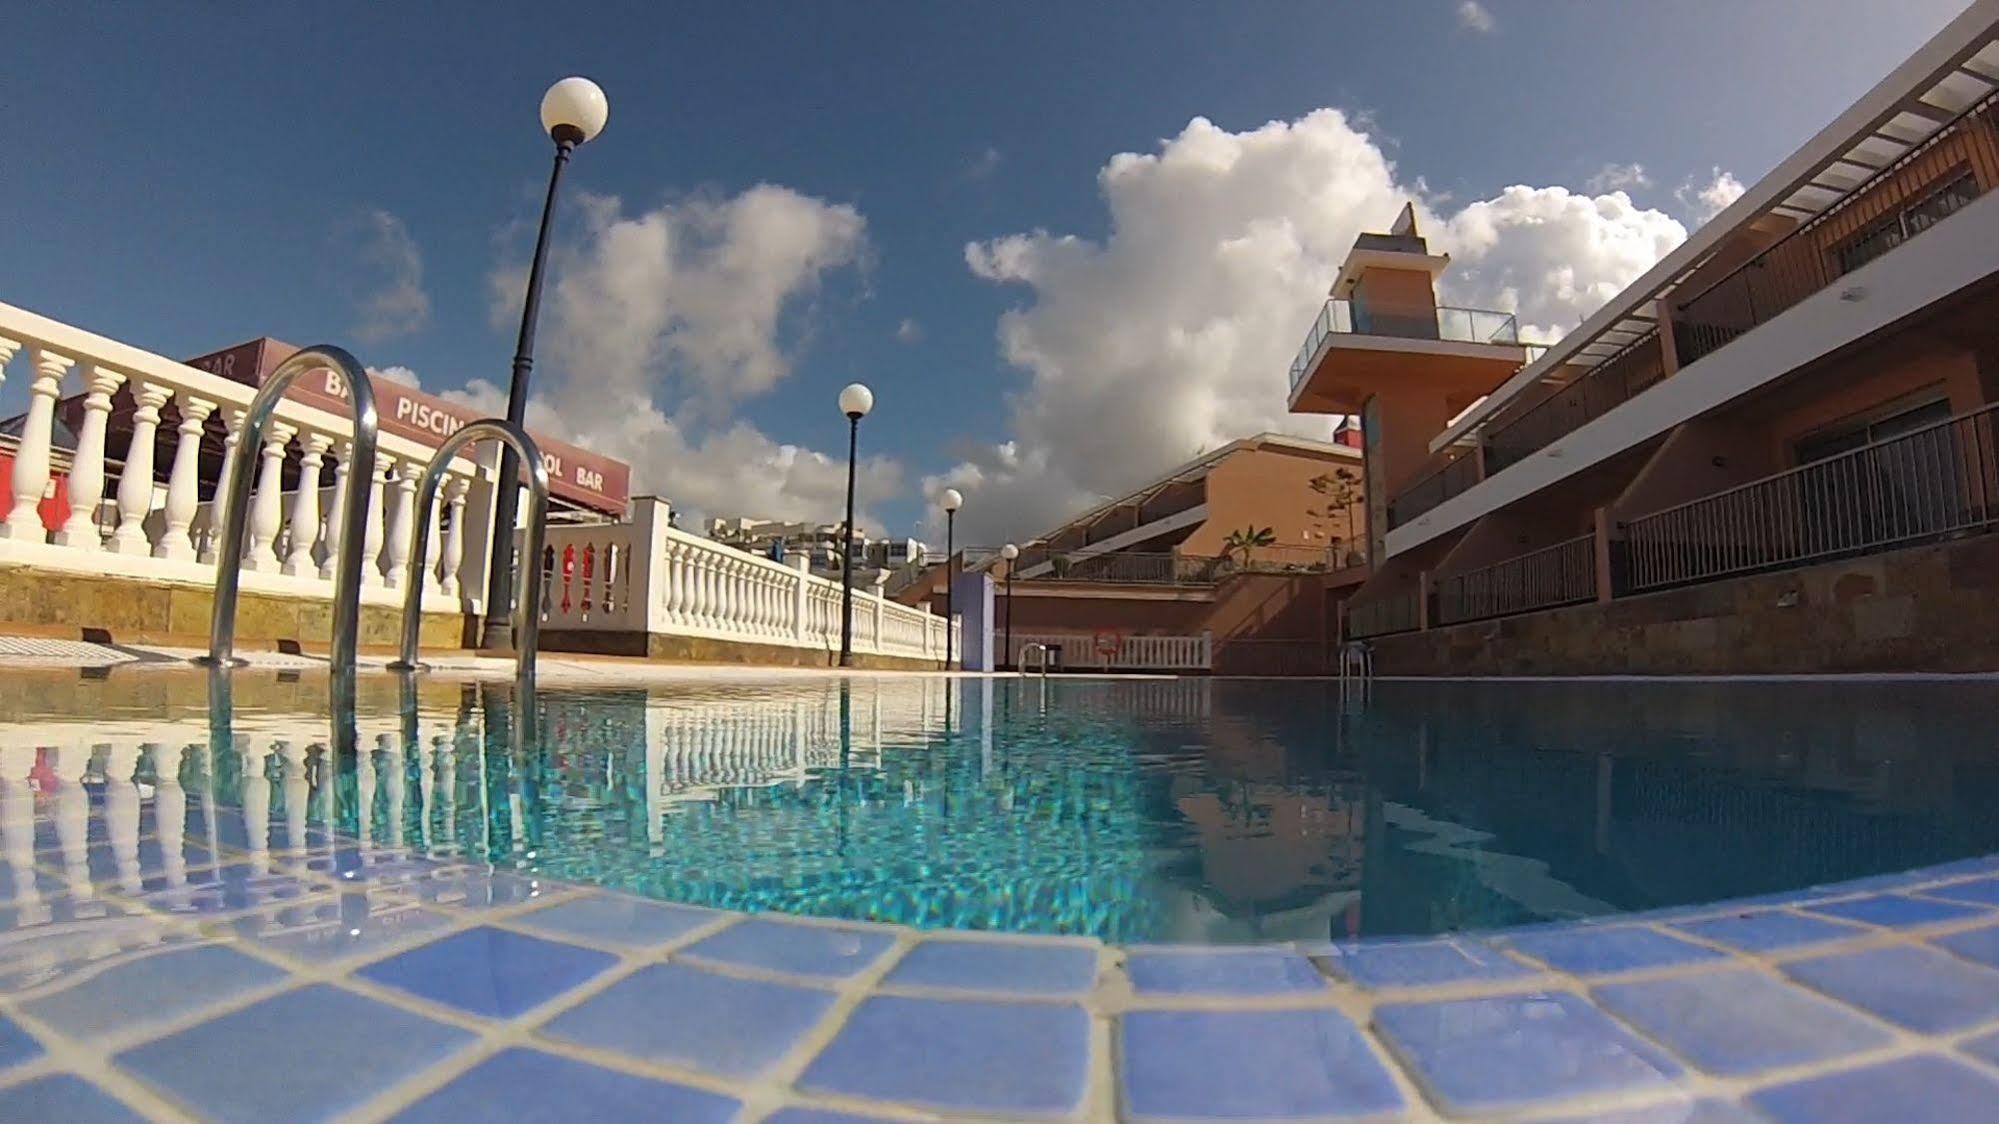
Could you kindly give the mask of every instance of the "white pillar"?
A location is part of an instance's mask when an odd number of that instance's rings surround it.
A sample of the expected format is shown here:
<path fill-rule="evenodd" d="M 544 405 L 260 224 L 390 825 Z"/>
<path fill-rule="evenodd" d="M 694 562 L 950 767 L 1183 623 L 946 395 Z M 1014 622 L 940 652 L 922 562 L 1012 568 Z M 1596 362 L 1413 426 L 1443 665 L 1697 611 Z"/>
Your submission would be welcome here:
<path fill-rule="evenodd" d="M 384 472 L 393 469 L 396 458 L 378 455 L 374 471 L 367 483 L 369 499 L 363 533 L 362 582 L 364 586 L 381 586 L 383 575 L 379 558 L 384 537 L 384 520 L 385 516 L 383 482 Z M 352 482 L 349 486 L 360 486 L 358 482 Z"/>
<path fill-rule="evenodd" d="M 47 542 L 47 532 L 38 509 L 49 484 L 54 410 L 62 378 L 76 360 L 35 346 L 30 351 L 36 374 L 30 387 L 30 405 L 12 467 L 12 506 L 4 524 L 0 524 L 0 538 L 39 542 Z"/>
<path fill-rule="evenodd" d="M 428 511 L 418 513 L 419 517 L 426 520 L 429 532 L 425 542 L 425 553 L 421 561 L 421 579 L 427 592 L 438 593 L 442 590 L 439 569 L 442 556 L 442 541 L 443 537 L 442 514 L 445 508 L 444 488 L 440 487 L 434 494 Z"/>
<path fill-rule="evenodd" d="M 319 537 L 320 517 L 318 508 L 321 485 L 321 469 L 325 453 L 334 441 L 330 434 L 310 433 L 305 435 L 302 443 L 301 470 L 290 517 L 291 549 L 281 568 L 283 574 L 313 576 L 319 571 L 312 555 Z"/>
<path fill-rule="evenodd" d="M 191 560 L 197 557 L 191 531 L 199 503 L 199 454 L 205 421 L 216 408 L 217 403 L 183 392 L 177 395 L 176 404 L 180 417 L 177 441 L 170 473 L 165 506 L 166 529 L 152 553 L 159 558 Z"/>
<path fill-rule="evenodd" d="M 135 385 L 134 431 L 117 492 L 119 523 L 110 540 L 109 549 L 118 554 L 145 556 L 152 550 L 143 525 L 151 510 L 155 481 L 154 471 L 156 438 L 161 408 L 172 395 L 172 388 L 165 384 L 148 381 Z"/>
<path fill-rule="evenodd" d="M 808 555 L 801 553 L 791 559 L 792 568 L 795 572 L 792 577 L 793 613 L 793 632 L 795 640 L 802 645 L 807 640 L 809 621 L 809 605 L 808 592 L 810 584 L 808 575 L 810 559 Z"/>
<path fill-rule="evenodd" d="M 97 513 L 103 493 L 106 430 L 113 394 L 126 379 L 122 373 L 100 365 L 91 365 L 87 380 L 88 392 L 84 402 L 84 415 L 67 482 L 67 490 L 71 511 L 63 527 L 54 534 L 54 543 L 91 551 L 100 550 L 104 543 L 96 522 Z"/>
<path fill-rule="evenodd" d="M 242 409 L 230 409 L 225 424 L 224 455 L 216 486 L 212 495 L 206 525 L 203 530 L 198 558 L 201 562 L 212 563 L 216 561 L 227 499 L 227 490 L 239 452 L 246 411 Z"/>
<path fill-rule="evenodd" d="M 282 525 L 282 468 L 286 447 L 296 431 L 295 427 L 273 420 L 269 425 L 261 454 L 262 460 L 250 510 L 249 541 L 242 568 L 252 571 L 276 571 L 281 563 L 273 547 Z"/>
<path fill-rule="evenodd" d="M 318 570 L 319 576 L 330 581 L 335 575 L 340 548 L 346 533 L 345 518 L 348 489 L 352 486 L 350 479 L 350 467 L 353 445 L 351 441 L 340 442 L 334 454 L 334 485 L 331 505 L 326 515 L 324 542 L 326 547 L 325 557 Z"/>
<path fill-rule="evenodd" d="M 434 536 L 443 542 L 440 571 L 439 588 L 444 597 L 460 597 L 459 575 L 464 553 L 464 522 L 466 518 L 466 501 L 470 483 L 466 478 L 454 475 L 449 477 L 444 490 L 446 507 L 450 516 L 448 523 Z"/>
<path fill-rule="evenodd" d="M 402 588 L 409 576 L 415 512 L 415 487 L 424 466 L 413 460 L 405 460 L 400 464 L 395 480 L 395 494 L 384 562 L 386 584 L 392 588 Z"/>

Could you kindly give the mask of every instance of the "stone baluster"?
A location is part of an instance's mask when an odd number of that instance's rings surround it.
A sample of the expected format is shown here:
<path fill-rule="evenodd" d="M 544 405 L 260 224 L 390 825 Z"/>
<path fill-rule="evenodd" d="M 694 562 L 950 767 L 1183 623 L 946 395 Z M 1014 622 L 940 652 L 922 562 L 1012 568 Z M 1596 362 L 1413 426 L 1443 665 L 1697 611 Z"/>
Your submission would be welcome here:
<path fill-rule="evenodd" d="M 318 574 L 318 567 L 312 555 L 319 539 L 320 513 L 321 470 L 325 454 L 335 440 L 329 434 L 309 433 L 303 436 L 300 475 L 290 514 L 291 548 L 281 568 L 283 574 L 309 577 Z"/>
<path fill-rule="evenodd" d="M 12 506 L 4 524 L 0 524 L 0 538 L 34 542 L 47 542 L 47 531 L 38 508 L 45 496 L 50 477 L 51 449 L 55 406 L 62 379 L 75 360 L 40 347 L 30 349 L 35 372 L 30 388 L 30 404 L 12 466 Z"/>
<path fill-rule="evenodd" d="M 442 538 L 442 554 L 439 570 L 439 589 L 445 597 L 462 598 L 459 576 L 464 552 L 464 522 L 470 481 L 462 476 L 451 476 L 445 488 L 445 509 L 449 514 L 449 520 L 434 538 Z M 539 566 L 541 560 L 535 559 L 532 564 Z"/>
<path fill-rule="evenodd" d="M 720 567 L 721 622 L 728 631 L 740 633 L 743 629 L 744 614 L 741 560 L 734 558 L 723 558 Z"/>
<path fill-rule="evenodd" d="M 199 458 L 201 441 L 206 420 L 217 408 L 215 402 L 182 392 L 176 396 L 176 406 L 180 416 L 164 511 L 166 522 L 165 530 L 153 551 L 155 557 L 180 560 L 193 560 L 197 555 L 191 531 L 199 505 Z"/>
<path fill-rule="evenodd" d="M 178 888 L 186 884 L 186 863 L 185 858 L 187 797 L 179 775 L 184 748 L 170 743 L 158 743 L 150 750 L 154 777 L 154 803 L 156 828 L 161 854 L 163 876 L 168 887 Z"/>
<path fill-rule="evenodd" d="M 68 894 L 79 900 L 94 898 L 88 862 L 89 797 L 82 783 L 92 754 L 92 747 L 81 739 L 57 749 L 55 772 L 57 780 L 54 820 Z"/>
<path fill-rule="evenodd" d="M 242 429 L 247 415 L 244 409 L 232 409 L 227 413 L 223 461 L 211 501 L 199 555 L 200 562 L 211 563 L 216 561 L 226 505 L 228 484 L 232 477 L 235 463 L 239 455 Z"/>
<path fill-rule="evenodd" d="M 688 625 L 698 628 L 705 628 L 709 625 L 708 610 L 707 576 L 705 570 L 705 552 L 692 545 L 684 545 L 688 593 Z"/>
<path fill-rule="evenodd" d="M 409 578 L 415 519 L 415 488 L 425 466 L 407 458 L 399 464 L 395 477 L 393 510 L 388 529 L 388 538 L 383 564 L 387 586 L 401 589 Z"/>
<path fill-rule="evenodd" d="M 282 469 L 287 445 L 297 431 L 296 427 L 274 420 L 269 424 L 262 451 L 258 477 L 251 504 L 249 524 L 249 540 L 242 566 L 249 571 L 275 572 L 282 563 L 274 548 L 282 523 Z"/>
<path fill-rule="evenodd" d="M 664 544 L 664 584 L 666 620 L 669 628 L 680 628 L 686 624 L 686 593 L 684 583 L 685 570 L 682 544 L 669 537 Z"/>
<path fill-rule="evenodd" d="M 380 586 L 383 582 L 383 572 L 380 565 L 380 556 L 385 535 L 384 473 L 393 470 L 396 458 L 378 455 L 374 472 L 366 484 L 369 491 L 367 514 L 363 530 L 362 582 L 364 586 Z M 360 486 L 357 481 L 349 486 Z"/>
<path fill-rule="evenodd" d="M 418 517 L 426 520 L 429 531 L 425 544 L 425 552 L 421 561 L 421 578 L 427 593 L 438 594 L 442 588 L 439 572 L 443 549 L 443 536 L 442 517 L 444 510 L 444 490 L 441 486 L 434 494 L 428 511 L 418 513 Z"/>
<path fill-rule="evenodd" d="M 172 386 L 157 382 L 143 381 L 135 385 L 134 430 L 117 490 L 118 524 L 110 539 L 110 550 L 119 554 L 142 556 L 152 553 L 144 524 L 151 512 L 155 483 L 154 465 L 157 429 L 161 416 L 161 409 L 173 394 Z"/>
<path fill-rule="evenodd" d="M 334 579 L 341 545 L 346 533 L 346 499 L 350 486 L 350 466 L 353 448 L 352 441 L 342 441 L 333 449 L 334 479 L 333 492 L 326 515 L 324 535 L 324 558 L 318 569 L 319 576 L 326 580 Z M 366 568 L 364 564 L 364 582 Z"/>
<path fill-rule="evenodd" d="M 66 521 L 53 537 L 54 543 L 90 551 L 101 550 L 104 541 L 95 521 L 103 494 L 106 431 L 113 395 L 126 378 L 122 373 L 100 365 L 91 365 L 87 379 L 88 392 L 84 400 L 84 414 L 67 480 L 67 496 L 71 511 Z"/>
<path fill-rule="evenodd" d="M 119 888 L 125 893 L 135 895 L 142 890 L 139 859 L 140 795 L 134 777 L 143 746 L 128 740 L 110 746 L 106 765 L 103 816 Z"/>

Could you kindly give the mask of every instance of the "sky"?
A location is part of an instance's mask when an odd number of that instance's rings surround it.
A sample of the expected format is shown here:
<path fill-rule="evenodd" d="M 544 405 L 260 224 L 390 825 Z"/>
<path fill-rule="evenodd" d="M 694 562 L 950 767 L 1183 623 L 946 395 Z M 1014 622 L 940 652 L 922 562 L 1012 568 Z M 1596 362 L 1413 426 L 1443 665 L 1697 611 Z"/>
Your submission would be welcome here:
<path fill-rule="evenodd" d="M 1325 437 L 1329 420 L 1285 415 L 1288 367 L 1355 233 L 1384 228 L 1410 199 L 1434 247 L 1453 254 L 1445 301 L 1514 311 L 1538 338 L 1559 337 L 1845 108 L 1963 8 L 1959 0 L 1685 0 L 1661 4 L 1486 0 L 1022 3 L 182 4 L 21 5 L 8 15 L 13 54 L 0 82 L 18 140 L 0 164 L 0 300 L 179 359 L 260 336 L 343 344 L 376 369 L 500 413 L 550 151 L 536 114 L 543 89 L 569 73 L 600 82 L 611 104 L 607 128 L 574 155 L 558 206 L 530 423 L 634 464 L 635 490 L 664 496 L 686 513 L 837 521 L 846 465 L 839 388 L 862 380 L 877 398 L 860 432 L 862 526 L 940 540 L 934 497 L 947 484 L 964 492 L 959 544 L 1022 540 L 1226 441 L 1268 429 Z M 27 380 L 20 359 L 0 391 L 0 411 L 20 410 Z"/>

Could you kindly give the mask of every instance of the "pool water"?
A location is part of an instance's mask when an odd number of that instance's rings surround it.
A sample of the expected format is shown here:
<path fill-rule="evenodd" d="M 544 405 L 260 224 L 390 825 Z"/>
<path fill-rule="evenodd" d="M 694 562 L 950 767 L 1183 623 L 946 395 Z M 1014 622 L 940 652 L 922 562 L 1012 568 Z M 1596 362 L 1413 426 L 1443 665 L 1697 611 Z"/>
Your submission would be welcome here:
<path fill-rule="evenodd" d="M 340 849 L 341 838 L 709 906 L 943 927 L 1090 935 L 1110 941 L 1262 942 L 1482 929 L 1775 892 L 1999 851 L 1999 686 L 1988 681 L 1380 683 L 1363 699 L 1328 683 L 1206 680 L 991 680 L 885 677 L 697 683 L 629 690 L 549 690 L 521 699 L 511 684 L 361 679 L 352 719 L 327 719 L 325 678 L 235 673 L 219 708 L 208 676 L 137 669 L 101 677 L 19 672 L 0 685 L 0 849 L 19 850 L 8 832 L 32 831 L 37 850 L 97 862 L 96 839 L 65 840 L 62 832 L 132 832 L 168 850 L 213 846 L 217 832 L 240 834 L 249 850 Z"/>

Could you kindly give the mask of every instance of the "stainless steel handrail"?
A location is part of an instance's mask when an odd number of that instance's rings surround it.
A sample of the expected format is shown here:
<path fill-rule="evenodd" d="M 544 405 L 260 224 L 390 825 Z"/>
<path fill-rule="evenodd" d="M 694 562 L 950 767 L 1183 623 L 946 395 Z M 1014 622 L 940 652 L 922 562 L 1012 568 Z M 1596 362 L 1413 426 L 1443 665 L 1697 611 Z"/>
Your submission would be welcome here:
<path fill-rule="evenodd" d="M 1051 651 L 1048 645 L 1036 642 L 1030 642 L 1022 646 L 1020 653 L 1020 672 L 1025 675 L 1027 658 L 1031 654 L 1038 656 L 1037 664 L 1040 675 L 1044 678 L 1048 675 Z"/>
<path fill-rule="evenodd" d="M 525 573 L 517 589 L 514 632 L 518 679 L 531 680 L 534 674 L 541 613 L 542 549 L 549 503 L 549 478 L 537 445 L 524 429 L 506 420 L 488 418 L 468 423 L 442 442 L 424 470 L 417 488 L 412 558 L 424 559 L 430 532 L 430 516 L 446 465 L 465 447 L 485 437 L 512 447 L 529 479 L 530 505 L 520 560 Z M 399 659 L 390 665 L 394 670 L 415 671 L 422 667 L 418 658 L 424 581 L 418 576 L 411 577 L 405 598 Z M 515 481 L 498 481 L 497 487 L 515 487 Z M 512 528 L 495 528 L 495 534 L 512 534 Z"/>
<path fill-rule="evenodd" d="M 307 371 L 336 368 L 349 390 L 354 426 L 347 492 L 344 500 L 342 541 L 330 547 L 337 553 L 329 664 L 336 673 L 356 667 L 364 536 L 370 490 L 368 483 L 375 470 L 378 423 L 375 397 L 367 370 L 348 352 L 331 344 L 308 347 L 283 362 L 266 378 L 247 409 L 231 471 L 218 498 L 223 517 L 213 601 L 209 652 L 196 661 L 224 667 L 233 664 L 236 614 L 250 493 L 263 433 L 288 386 Z"/>

